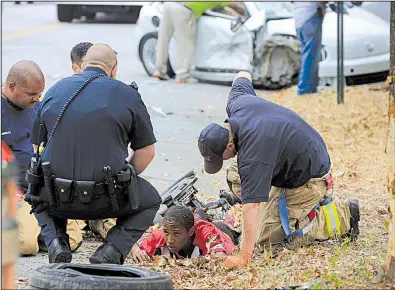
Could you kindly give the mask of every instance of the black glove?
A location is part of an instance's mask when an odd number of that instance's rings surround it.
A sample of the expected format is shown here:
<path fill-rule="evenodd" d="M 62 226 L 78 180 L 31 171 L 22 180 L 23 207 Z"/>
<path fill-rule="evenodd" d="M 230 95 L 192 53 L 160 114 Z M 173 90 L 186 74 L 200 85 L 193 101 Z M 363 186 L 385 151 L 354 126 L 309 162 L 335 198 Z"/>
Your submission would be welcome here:
<path fill-rule="evenodd" d="M 39 214 L 48 209 L 49 208 L 49 204 L 48 203 L 43 201 L 44 202 L 42 202 L 35 206 L 32 206 L 32 211 L 31 209 L 30 214 L 35 213 L 35 214 Z"/>
<path fill-rule="evenodd" d="M 47 202 L 41 198 L 36 196 L 32 196 L 29 192 L 27 192 L 24 199 L 26 202 L 30 204 L 32 209 L 31 208 L 30 214 L 34 213 L 38 214 L 44 211 L 49 207 Z"/>

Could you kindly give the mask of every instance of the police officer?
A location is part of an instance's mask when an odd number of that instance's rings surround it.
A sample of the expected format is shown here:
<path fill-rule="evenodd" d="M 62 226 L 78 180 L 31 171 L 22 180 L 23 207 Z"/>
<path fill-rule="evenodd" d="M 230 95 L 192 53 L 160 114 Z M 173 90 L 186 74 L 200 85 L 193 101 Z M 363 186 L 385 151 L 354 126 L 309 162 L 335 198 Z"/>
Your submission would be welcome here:
<path fill-rule="evenodd" d="M 68 236 L 65 231 L 65 222 L 67 218 L 90 220 L 117 217 L 117 224 L 109 231 L 105 241 L 90 258 L 90 263 L 102 263 L 123 264 L 133 245 L 150 225 L 159 207 L 161 200 L 159 194 L 151 184 L 137 175 L 144 171 L 154 157 L 156 141 L 149 115 L 139 93 L 133 88 L 115 79 L 117 70 L 117 60 L 115 52 L 107 44 L 94 44 L 87 52 L 83 66 L 83 72 L 61 80 L 49 89 L 40 106 L 35 120 L 31 141 L 36 146 L 42 142 L 46 145 L 41 155 L 32 160 L 31 168 L 26 177 L 30 179 L 31 189 L 26 197 L 32 204 L 38 221 L 43 221 L 47 225 L 41 229 L 46 232 L 45 239 L 49 254 L 49 262 L 70 262 L 72 258 L 68 244 Z M 128 156 L 128 142 L 133 152 L 132 156 Z"/>
<path fill-rule="evenodd" d="M 18 62 L 11 67 L 2 90 L 2 114 L 1 118 L 2 136 L 3 140 L 13 152 L 19 169 L 17 198 L 18 196 L 17 219 L 19 234 L 19 244 L 20 254 L 25 255 L 29 255 L 36 254 L 39 249 L 39 242 L 38 237 L 40 233 L 40 228 L 37 223 L 36 219 L 32 219 L 30 214 L 31 206 L 22 199 L 27 189 L 27 183 L 25 179 L 25 173 L 29 166 L 30 160 L 33 154 L 33 149 L 32 145 L 29 141 L 33 125 L 34 118 L 38 108 L 41 94 L 44 89 L 45 83 L 44 75 L 39 67 L 35 62 L 28 60 L 23 60 Z M 77 229 L 78 225 L 75 220 L 69 220 L 67 230 L 70 234 L 70 243 L 72 250 L 76 250 L 82 242 L 82 234 Z M 41 246 L 40 249 L 45 250 Z"/>
<path fill-rule="evenodd" d="M 347 236 L 355 240 L 359 233 L 359 203 L 355 200 L 344 202 L 331 202 L 333 183 L 331 176 L 331 162 L 324 141 L 317 131 L 291 110 L 256 96 L 251 81 L 251 75 L 246 72 L 239 72 L 236 76 L 229 96 L 226 110 L 229 118 L 228 123 L 220 124 L 211 124 L 202 130 L 198 143 L 201 155 L 204 157 L 205 171 L 213 175 L 221 169 L 224 161 L 237 156 L 238 173 L 240 174 L 243 225 L 241 247 L 239 255 L 226 258 L 225 265 L 229 268 L 246 265 L 252 256 L 255 243 L 262 249 L 274 246 L 283 245 L 294 249 L 298 246 L 309 244 L 313 240 L 322 240 Z"/>

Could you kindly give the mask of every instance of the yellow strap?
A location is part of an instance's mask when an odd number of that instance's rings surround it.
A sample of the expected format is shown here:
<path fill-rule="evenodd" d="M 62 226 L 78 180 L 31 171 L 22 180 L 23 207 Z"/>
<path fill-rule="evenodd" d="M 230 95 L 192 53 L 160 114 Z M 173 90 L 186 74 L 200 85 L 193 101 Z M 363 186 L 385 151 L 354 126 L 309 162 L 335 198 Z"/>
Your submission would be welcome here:
<path fill-rule="evenodd" d="M 330 238 L 333 238 L 334 235 L 331 221 L 330 214 L 328 211 L 327 207 L 325 206 L 321 206 L 322 211 L 323 210 L 327 227 L 328 233 Z"/>
<path fill-rule="evenodd" d="M 340 221 L 336 207 L 333 202 L 330 202 L 330 203 L 326 205 L 321 207 L 323 210 L 326 222 L 328 233 L 330 238 L 334 238 L 336 232 L 339 237 L 341 234 L 340 225 Z M 334 228 L 335 230 L 335 234 L 334 232 Z"/>
<path fill-rule="evenodd" d="M 333 212 L 334 220 L 335 218 L 336 228 L 337 233 L 340 237 L 341 233 L 340 224 L 340 220 L 338 214 L 338 212 L 334 203 L 332 202 L 331 201 L 330 206 Z"/>

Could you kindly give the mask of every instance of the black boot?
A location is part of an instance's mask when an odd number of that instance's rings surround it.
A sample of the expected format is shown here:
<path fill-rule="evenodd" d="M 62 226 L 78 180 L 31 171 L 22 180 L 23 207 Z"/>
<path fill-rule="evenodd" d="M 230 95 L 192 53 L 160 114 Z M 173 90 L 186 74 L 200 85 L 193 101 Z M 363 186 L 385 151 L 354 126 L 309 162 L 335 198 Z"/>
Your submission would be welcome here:
<path fill-rule="evenodd" d="M 72 259 L 72 255 L 69 247 L 66 241 L 60 238 L 55 238 L 50 244 L 48 248 L 48 251 L 49 263 L 70 263 Z"/>
<path fill-rule="evenodd" d="M 358 200 L 351 200 L 349 201 L 350 215 L 351 215 L 350 220 L 350 230 L 347 234 L 351 241 L 355 241 L 360 233 L 359 227 L 360 215 L 360 208 Z"/>
<path fill-rule="evenodd" d="M 90 258 L 90 263 L 93 264 L 106 264 L 104 263 L 113 264 L 117 264 L 122 265 L 123 263 L 123 258 L 121 253 L 113 244 L 109 242 L 106 242 L 100 246 Z"/>

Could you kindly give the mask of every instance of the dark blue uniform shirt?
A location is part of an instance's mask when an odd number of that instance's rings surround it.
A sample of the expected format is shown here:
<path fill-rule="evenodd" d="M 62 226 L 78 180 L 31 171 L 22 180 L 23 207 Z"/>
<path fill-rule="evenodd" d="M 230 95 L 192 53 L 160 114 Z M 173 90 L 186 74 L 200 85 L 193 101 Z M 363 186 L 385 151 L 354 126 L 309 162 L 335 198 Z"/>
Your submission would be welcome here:
<path fill-rule="evenodd" d="M 311 177 L 322 177 L 330 168 L 330 160 L 325 143 L 319 133 L 303 120 L 299 115 L 284 107 L 256 96 L 251 82 L 246 78 L 237 78 L 231 90 L 226 109 L 238 151 L 238 167 L 241 180 L 241 197 L 243 203 L 268 202 L 271 185 L 286 188 L 294 188 L 304 185 Z"/>
<path fill-rule="evenodd" d="M 10 103 L 2 96 L 1 134 L 2 139 L 14 153 L 20 174 L 19 173 L 18 183 L 21 188 L 25 190 L 27 189 L 27 183 L 25 179 L 26 171 L 28 169 L 33 153 L 33 147 L 29 140 L 31 133 L 34 119 L 39 103 L 37 103 L 33 109 L 21 109 Z"/>
<path fill-rule="evenodd" d="M 124 168 L 128 154 L 127 145 L 130 141 L 133 151 L 154 144 L 156 141 L 149 115 L 139 93 L 129 86 L 118 80 L 108 77 L 99 77 L 87 85 L 82 91 L 71 103 L 65 112 L 53 138 L 48 143 L 43 153 L 43 161 L 51 161 L 51 172 L 57 177 L 72 180 L 80 180 L 102 182 L 106 179 L 102 168 L 107 165 L 111 167 L 113 174 Z M 82 84 L 86 79 L 95 74 L 104 72 L 100 69 L 89 67 L 83 72 L 61 80 L 49 89 L 44 98 L 37 114 L 31 139 L 33 144 L 40 144 L 39 135 L 40 122 L 45 143 L 47 141 L 57 118 L 65 103 Z"/>

